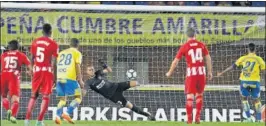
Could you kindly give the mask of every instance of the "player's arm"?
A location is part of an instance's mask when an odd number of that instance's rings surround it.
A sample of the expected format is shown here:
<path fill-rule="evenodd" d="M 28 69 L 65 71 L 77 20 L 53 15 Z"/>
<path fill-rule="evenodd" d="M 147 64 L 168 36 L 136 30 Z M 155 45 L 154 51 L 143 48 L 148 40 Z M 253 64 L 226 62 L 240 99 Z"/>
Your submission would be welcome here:
<path fill-rule="evenodd" d="M 242 57 L 240 58 L 232 65 L 228 67 L 224 70 L 222 72 L 218 72 L 217 76 L 219 77 L 220 76 L 227 72 L 232 70 L 236 68 L 242 64 L 242 60 L 243 58 Z"/>
<path fill-rule="evenodd" d="M 212 78 L 212 62 L 211 57 L 208 53 L 205 57 L 206 65 L 207 65 L 208 79 L 211 80 Z"/>
<path fill-rule="evenodd" d="M 57 58 L 56 57 L 52 57 L 52 63 L 53 67 L 52 67 L 54 75 L 54 85 L 57 81 Z"/>
<path fill-rule="evenodd" d="M 78 81 L 81 88 L 83 89 L 85 84 L 84 85 L 83 78 L 81 71 L 82 56 L 82 55 L 79 51 L 77 54 L 76 52 L 75 63 L 76 70 L 77 76 L 77 81 Z"/>
<path fill-rule="evenodd" d="M 54 75 L 54 83 L 53 87 L 55 87 L 57 80 L 57 59 L 59 51 L 59 48 L 57 44 L 56 44 L 52 47 L 54 47 L 53 50 L 54 52 L 52 56 L 52 68 Z"/>
<path fill-rule="evenodd" d="M 108 65 L 102 60 L 104 59 L 99 59 L 98 62 L 102 65 L 103 69 L 102 72 L 104 73 L 108 73 L 112 72 L 111 66 L 110 68 Z"/>
<path fill-rule="evenodd" d="M 202 44 L 202 49 L 204 58 L 206 63 L 207 69 L 207 71 L 208 79 L 211 80 L 213 76 L 212 71 L 212 60 L 206 45 L 204 44 Z"/>
<path fill-rule="evenodd" d="M 79 82 L 81 88 L 85 87 L 84 86 L 83 77 L 81 73 L 81 64 L 79 63 L 77 63 L 76 65 L 77 79 L 78 83 Z"/>
<path fill-rule="evenodd" d="M 260 70 L 261 70 L 263 75 L 265 76 L 266 75 L 266 71 L 265 62 L 260 56 L 259 60 L 260 64 Z"/>
<path fill-rule="evenodd" d="M 173 60 L 169 69 L 167 73 L 166 74 L 167 77 L 170 77 L 176 68 L 180 60 L 184 54 L 183 51 L 184 53 L 184 49 L 182 45 L 176 55 L 175 59 Z"/>
<path fill-rule="evenodd" d="M 216 75 L 219 76 L 220 76 L 229 71 L 230 71 L 235 68 L 235 64 L 232 65 L 228 67 L 224 70 L 221 72 Z"/>
<path fill-rule="evenodd" d="M 24 63 L 27 67 L 27 73 L 30 75 L 32 75 L 33 70 L 32 67 L 33 69 L 32 64 L 31 62 L 25 54 L 22 55 L 23 65 Z"/>
<path fill-rule="evenodd" d="M 111 67 L 107 66 L 104 70 L 103 68 L 103 73 L 108 73 L 112 72 L 112 71 Z"/>
<path fill-rule="evenodd" d="M 181 59 L 175 58 L 172 62 L 169 70 L 166 74 L 167 77 L 170 77 L 176 68 L 176 67 L 178 64 L 180 60 Z"/>

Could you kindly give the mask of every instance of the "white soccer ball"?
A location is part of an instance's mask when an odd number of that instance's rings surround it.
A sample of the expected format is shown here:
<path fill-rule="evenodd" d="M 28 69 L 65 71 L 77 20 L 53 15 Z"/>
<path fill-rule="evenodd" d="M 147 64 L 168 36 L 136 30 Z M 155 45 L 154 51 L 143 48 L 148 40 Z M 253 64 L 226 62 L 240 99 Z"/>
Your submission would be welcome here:
<path fill-rule="evenodd" d="M 136 79 L 137 75 L 137 72 L 135 70 L 131 69 L 129 69 L 126 73 L 127 78 L 131 80 L 134 79 Z"/>

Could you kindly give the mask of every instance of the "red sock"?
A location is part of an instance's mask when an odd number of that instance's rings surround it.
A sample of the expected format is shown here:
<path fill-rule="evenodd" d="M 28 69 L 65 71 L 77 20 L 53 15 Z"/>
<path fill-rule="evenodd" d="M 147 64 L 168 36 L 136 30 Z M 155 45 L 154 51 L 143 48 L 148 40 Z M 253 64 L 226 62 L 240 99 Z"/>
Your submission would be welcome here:
<path fill-rule="evenodd" d="M 32 111 L 34 107 L 36 102 L 36 98 L 32 97 L 29 102 L 28 105 L 28 107 L 26 117 L 25 119 L 28 120 L 30 119 L 32 112 Z"/>
<path fill-rule="evenodd" d="M 18 101 L 14 101 L 14 102 L 11 107 L 12 112 L 12 116 L 15 117 L 16 117 L 17 114 L 19 109 L 19 102 Z"/>
<path fill-rule="evenodd" d="M 42 121 L 46 112 L 48 108 L 49 102 L 49 97 L 43 97 L 42 100 L 41 109 L 38 117 L 38 121 Z"/>
<path fill-rule="evenodd" d="M 203 97 L 204 96 L 200 95 L 196 97 L 196 119 L 200 119 L 201 112 L 203 104 Z"/>
<path fill-rule="evenodd" d="M 10 104 L 8 99 L 7 98 L 3 98 L 2 103 L 3 107 L 7 110 L 11 109 L 9 108 L 9 104 Z"/>
<path fill-rule="evenodd" d="M 186 105 L 187 119 L 188 122 L 192 122 L 193 120 L 192 112 L 193 110 L 193 99 L 191 98 L 187 98 Z"/>

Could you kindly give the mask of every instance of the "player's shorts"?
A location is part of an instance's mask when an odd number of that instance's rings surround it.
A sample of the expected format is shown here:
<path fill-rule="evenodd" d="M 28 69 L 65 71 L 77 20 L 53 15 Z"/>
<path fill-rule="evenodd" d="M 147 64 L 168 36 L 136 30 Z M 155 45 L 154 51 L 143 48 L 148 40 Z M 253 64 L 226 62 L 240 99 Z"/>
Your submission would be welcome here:
<path fill-rule="evenodd" d="M 240 81 L 240 91 L 241 95 L 246 97 L 251 96 L 254 98 L 259 98 L 260 96 L 260 82 L 256 81 Z"/>
<path fill-rule="evenodd" d="M 194 94 L 199 93 L 199 94 L 204 92 L 205 87 L 206 83 L 206 76 L 204 75 L 200 75 L 202 76 L 191 76 L 186 78 L 185 83 L 185 93 L 188 94 Z"/>
<path fill-rule="evenodd" d="M 80 96 L 81 94 L 81 89 L 77 81 L 66 79 L 64 80 L 58 80 L 56 87 L 57 95 L 57 96 L 61 97 L 62 96 Z"/>
<path fill-rule="evenodd" d="M 50 95 L 52 92 L 54 80 L 53 73 L 46 71 L 39 71 L 41 72 L 36 72 L 33 74 L 32 85 L 32 91 L 34 94 L 39 93 L 43 94 L 44 95 Z"/>
<path fill-rule="evenodd" d="M 119 104 L 123 106 L 125 106 L 127 104 L 127 100 L 125 98 L 123 94 L 123 92 L 129 89 L 130 87 L 130 82 L 128 81 L 126 82 L 122 82 L 118 83 L 117 82 L 118 86 L 114 94 L 110 99 L 112 102 Z"/>
<path fill-rule="evenodd" d="M 10 96 L 17 95 L 15 96 L 20 96 L 20 83 L 19 76 L 16 75 L 12 72 L 5 72 L 1 73 L 1 93 L 2 97 L 7 97 L 8 93 Z"/>

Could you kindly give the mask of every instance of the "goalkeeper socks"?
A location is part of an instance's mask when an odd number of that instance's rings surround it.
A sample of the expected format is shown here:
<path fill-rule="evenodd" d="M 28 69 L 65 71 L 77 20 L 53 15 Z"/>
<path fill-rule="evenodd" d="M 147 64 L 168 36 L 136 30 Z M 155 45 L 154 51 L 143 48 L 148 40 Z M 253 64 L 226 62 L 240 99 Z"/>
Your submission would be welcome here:
<path fill-rule="evenodd" d="M 42 99 L 41 109 L 38 117 L 38 121 L 42 121 L 46 112 L 48 108 L 49 102 L 49 98 L 50 97 L 46 96 L 47 97 L 43 96 Z"/>
<path fill-rule="evenodd" d="M 192 122 L 193 118 L 192 114 L 193 108 L 193 98 L 187 98 L 186 105 L 187 119 L 188 122 Z"/>
<path fill-rule="evenodd" d="M 143 115 L 147 117 L 151 115 L 150 114 L 146 112 L 145 112 L 141 109 L 137 107 L 134 105 L 133 106 L 131 110 L 139 114 Z"/>
<path fill-rule="evenodd" d="M 19 102 L 18 101 L 14 101 L 14 102 L 11 107 L 12 115 L 14 117 L 16 117 L 17 114 L 19 109 Z"/>
<path fill-rule="evenodd" d="M 261 109 L 262 105 L 260 101 L 255 103 L 256 116 L 256 120 L 261 120 Z"/>
<path fill-rule="evenodd" d="M 248 101 L 244 100 L 246 101 L 242 101 L 243 107 L 243 109 L 248 119 L 249 118 L 251 117 L 250 111 L 250 107 Z"/>
<path fill-rule="evenodd" d="M 201 112 L 203 104 L 203 97 L 204 96 L 200 95 L 196 97 L 196 119 L 200 119 Z"/>
<path fill-rule="evenodd" d="M 60 100 L 57 106 L 57 116 L 60 117 L 61 117 L 61 116 L 63 112 L 63 108 L 66 104 L 66 101 L 64 100 Z"/>
<path fill-rule="evenodd" d="M 67 107 L 67 112 L 68 114 L 72 114 L 75 108 L 79 106 L 78 105 L 81 103 L 81 99 L 79 98 L 75 98 L 70 104 L 68 108 Z"/>
<path fill-rule="evenodd" d="M 9 107 L 10 104 L 8 99 L 6 98 L 5 97 L 2 101 L 2 104 L 5 109 L 7 110 L 11 109 Z"/>
<path fill-rule="evenodd" d="M 33 108 L 34 108 L 36 102 L 36 98 L 34 97 L 32 97 L 29 102 L 28 105 L 27 113 L 26 114 L 26 118 L 24 119 L 29 120 L 30 120 Z"/>

